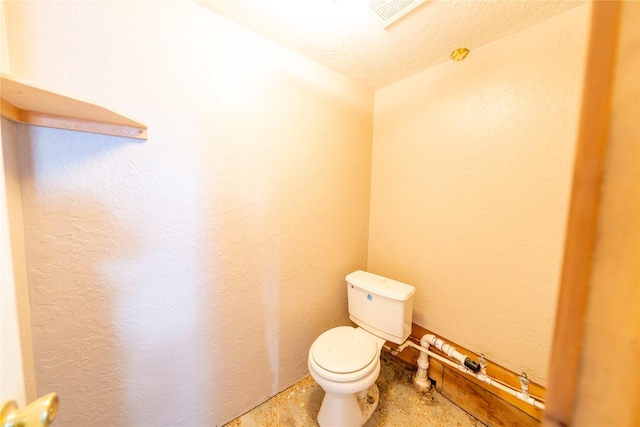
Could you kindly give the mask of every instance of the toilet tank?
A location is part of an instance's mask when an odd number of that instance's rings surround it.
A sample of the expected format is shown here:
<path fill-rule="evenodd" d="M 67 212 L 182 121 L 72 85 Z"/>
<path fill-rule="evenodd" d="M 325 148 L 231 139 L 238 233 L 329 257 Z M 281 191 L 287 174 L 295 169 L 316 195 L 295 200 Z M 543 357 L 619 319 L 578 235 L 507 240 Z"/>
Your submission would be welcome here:
<path fill-rule="evenodd" d="M 348 295 L 348 303 L 350 319 L 364 329 L 375 335 L 397 344 L 403 343 L 411 333 L 412 321 L 413 299 L 415 290 L 413 286 L 360 270 L 346 276 Z"/>

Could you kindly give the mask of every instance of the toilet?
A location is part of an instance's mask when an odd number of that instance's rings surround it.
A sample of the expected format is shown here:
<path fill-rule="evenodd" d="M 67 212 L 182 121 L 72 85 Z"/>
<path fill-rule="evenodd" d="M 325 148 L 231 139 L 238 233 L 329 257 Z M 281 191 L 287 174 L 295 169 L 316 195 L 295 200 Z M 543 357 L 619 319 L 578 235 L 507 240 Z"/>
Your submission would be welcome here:
<path fill-rule="evenodd" d="M 348 326 L 339 326 L 326 331 L 319 336 L 310 347 L 308 358 L 308 368 L 312 377 L 325 393 L 317 418 L 320 427 L 360 427 L 368 420 L 377 406 L 379 399 L 379 392 L 375 382 L 380 372 L 380 351 L 387 340 L 400 345 L 406 340 L 411 331 L 414 287 L 403 283 L 367 272 L 359 270 L 346 276 L 349 317 L 358 327 Z"/>

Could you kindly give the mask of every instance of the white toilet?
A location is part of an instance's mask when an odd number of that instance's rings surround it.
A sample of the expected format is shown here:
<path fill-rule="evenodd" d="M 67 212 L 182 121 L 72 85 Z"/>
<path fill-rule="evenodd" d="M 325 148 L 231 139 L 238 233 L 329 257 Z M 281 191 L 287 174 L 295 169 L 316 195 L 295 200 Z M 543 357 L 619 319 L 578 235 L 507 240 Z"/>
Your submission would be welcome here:
<path fill-rule="evenodd" d="M 379 392 L 375 382 L 380 372 L 380 352 L 386 340 L 402 345 L 411 332 L 414 287 L 394 280 L 363 271 L 356 271 L 346 276 L 350 319 L 360 327 L 340 326 L 329 330 L 321 334 L 311 346 L 308 357 L 308 366 L 310 374 L 323 389 L 325 394 L 317 419 L 320 427 L 360 427 L 368 420 L 378 404 Z"/>

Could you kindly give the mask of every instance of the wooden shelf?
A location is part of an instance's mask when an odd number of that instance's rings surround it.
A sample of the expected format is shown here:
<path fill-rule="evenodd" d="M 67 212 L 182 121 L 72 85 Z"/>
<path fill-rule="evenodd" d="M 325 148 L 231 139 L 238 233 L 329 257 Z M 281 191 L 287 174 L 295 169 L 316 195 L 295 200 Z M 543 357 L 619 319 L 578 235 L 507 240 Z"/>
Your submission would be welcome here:
<path fill-rule="evenodd" d="M 133 138 L 147 140 L 147 127 L 143 124 L 97 105 L 44 90 L 2 74 L 0 78 L 1 100 L 0 108 L 1 116 L 12 121 L 32 125 Z"/>

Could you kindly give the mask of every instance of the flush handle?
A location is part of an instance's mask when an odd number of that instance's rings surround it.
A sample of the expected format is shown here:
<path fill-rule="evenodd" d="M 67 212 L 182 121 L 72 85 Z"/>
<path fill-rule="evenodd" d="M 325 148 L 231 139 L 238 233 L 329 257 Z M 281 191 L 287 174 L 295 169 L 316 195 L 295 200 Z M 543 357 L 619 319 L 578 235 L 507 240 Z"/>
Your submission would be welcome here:
<path fill-rule="evenodd" d="M 59 400 L 57 393 L 50 393 L 36 400 L 22 410 L 18 410 L 16 403 L 14 401 L 10 401 L 4 404 L 0 413 L 0 427 L 32 427 L 49 426 L 53 421 L 57 413 Z"/>

